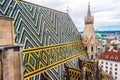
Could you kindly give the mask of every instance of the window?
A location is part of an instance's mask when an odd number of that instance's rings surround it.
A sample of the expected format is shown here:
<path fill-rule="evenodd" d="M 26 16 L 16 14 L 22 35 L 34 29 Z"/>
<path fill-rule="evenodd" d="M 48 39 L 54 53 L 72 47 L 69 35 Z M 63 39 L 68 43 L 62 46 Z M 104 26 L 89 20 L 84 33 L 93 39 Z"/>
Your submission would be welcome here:
<path fill-rule="evenodd" d="M 86 52 L 87 51 L 87 47 L 85 47 Z"/>
<path fill-rule="evenodd" d="M 117 77 L 114 78 L 117 79 Z"/>
<path fill-rule="evenodd" d="M 100 63 L 103 64 L 103 61 Z"/>
<path fill-rule="evenodd" d="M 106 54 L 105 58 L 109 58 L 108 54 L 107 56 Z"/>
<path fill-rule="evenodd" d="M 107 65 L 106 68 L 107 69 L 108 69 Z"/>
<path fill-rule="evenodd" d="M 110 56 L 110 59 L 114 59 L 114 56 Z"/>
<path fill-rule="evenodd" d="M 110 67 L 110 70 L 112 70 L 112 67 Z"/>
<path fill-rule="evenodd" d="M 115 68 L 115 71 L 117 71 L 117 68 Z"/>
<path fill-rule="evenodd" d="M 93 52 L 93 47 L 91 47 L 91 51 Z"/>
<path fill-rule="evenodd" d="M 105 71 L 108 72 L 108 70 Z"/>
<path fill-rule="evenodd" d="M 110 63 L 110 66 L 112 66 L 112 63 Z"/>
<path fill-rule="evenodd" d="M 115 60 L 118 60 L 118 57 L 116 55 Z"/>
<path fill-rule="evenodd" d="M 106 62 L 106 65 L 108 65 L 108 62 Z"/>
<path fill-rule="evenodd" d="M 115 75 L 117 75 L 117 72 L 115 72 Z"/>
<path fill-rule="evenodd" d="M 98 56 L 96 53 L 96 58 Z"/>
<path fill-rule="evenodd" d="M 117 67 L 117 64 L 115 64 L 115 67 Z"/>
<path fill-rule="evenodd" d="M 100 66 L 103 68 L 103 65 Z"/>
<path fill-rule="evenodd" d="M 93 60 L 93 55 L 91 55 L 91 59 Z"/>

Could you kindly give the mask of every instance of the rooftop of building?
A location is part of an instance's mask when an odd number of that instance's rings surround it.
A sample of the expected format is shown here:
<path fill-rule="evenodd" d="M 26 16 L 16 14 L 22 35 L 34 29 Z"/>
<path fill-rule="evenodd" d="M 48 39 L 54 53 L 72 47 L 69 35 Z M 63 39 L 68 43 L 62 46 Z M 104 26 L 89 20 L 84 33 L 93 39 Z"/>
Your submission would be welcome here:
<path fill-rule="evenodd" d="M 96 35 L 98 39 L 102 39 L 102 35 L 100 33 L 96 33 Z"/>
<path fill-rule="evenodd" d="M 112 51 L 108 51 L 104 53 L 99 56 L 98 55 L 99 59 L 100 59 L 112 61 L 115 61 L 120 62 L 120 52 L 118 50 L 114 49 L 110 50 Z"/>
<path fill-rule="evenodd" d="M 44 8 L 46 10 L 53 11 L 57 13 L 59 13 L 63 15 L 66 15 L 68 17 L 69 21 L 72 21 L 70 22 L 74 24 L 72 25 L 76 26 L 73 21 L 71 17 L 68 12 L 65 12 L 54 9 L 47 7 L 37 4 L 26 1 L 22 0 L 17 0 L 19 1 L 15 0 L 18 2 L 19 2 L 30 5 L 40 8 Z M 76 28 L 74 29 L 78 31 L 79 30 L 75 27 L 73 28 Z"/>
<path fill-rule="evenodd" d="M 17 1 L 20 2 L 24 3 L 38 7 L 40 7 L 54 11 L 65 14 L 70 15 L 66 12 L 64 12 L 57 10 L 47 7 L 37 4 L 26 1 L 22 0 Z"/>

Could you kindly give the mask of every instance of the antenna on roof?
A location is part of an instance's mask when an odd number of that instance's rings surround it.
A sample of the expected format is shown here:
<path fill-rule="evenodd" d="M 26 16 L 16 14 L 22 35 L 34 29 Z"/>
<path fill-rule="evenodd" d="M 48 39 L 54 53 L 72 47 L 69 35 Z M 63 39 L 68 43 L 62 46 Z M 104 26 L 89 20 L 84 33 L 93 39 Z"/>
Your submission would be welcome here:
<path fill-rule="evenodd" d="M 69 13 L 69 9 L 67 5 L 67 13 Z"/>

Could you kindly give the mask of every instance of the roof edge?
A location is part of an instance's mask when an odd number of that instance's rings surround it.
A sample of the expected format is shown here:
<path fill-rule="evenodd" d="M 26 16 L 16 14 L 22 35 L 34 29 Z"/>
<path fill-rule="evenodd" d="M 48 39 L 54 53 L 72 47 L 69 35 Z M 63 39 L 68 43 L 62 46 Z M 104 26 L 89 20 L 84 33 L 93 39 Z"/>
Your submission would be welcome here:
<path fill-rule="evenodd" d="M 67 14 L 67 12 L 64 12 L 50 8 L 42 6 L 38 4 L 33 3 L 26 1 L 22 0 L 17 2 L 21 2 L 33 5 L 37 7 L 41 7 L 55 11 L 62 13 Z"/>

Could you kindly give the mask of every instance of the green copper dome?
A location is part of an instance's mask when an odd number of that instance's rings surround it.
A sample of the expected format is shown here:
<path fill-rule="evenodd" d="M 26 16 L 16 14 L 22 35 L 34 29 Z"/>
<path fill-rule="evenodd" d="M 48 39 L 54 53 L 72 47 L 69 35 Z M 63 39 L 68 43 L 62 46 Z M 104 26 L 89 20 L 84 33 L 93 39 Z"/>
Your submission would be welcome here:
<path fill-rule="evenodd" d="M 100 33 L 96 33 L 96 35 L 98 39 L 102 39 L 102 35 Z"/>

